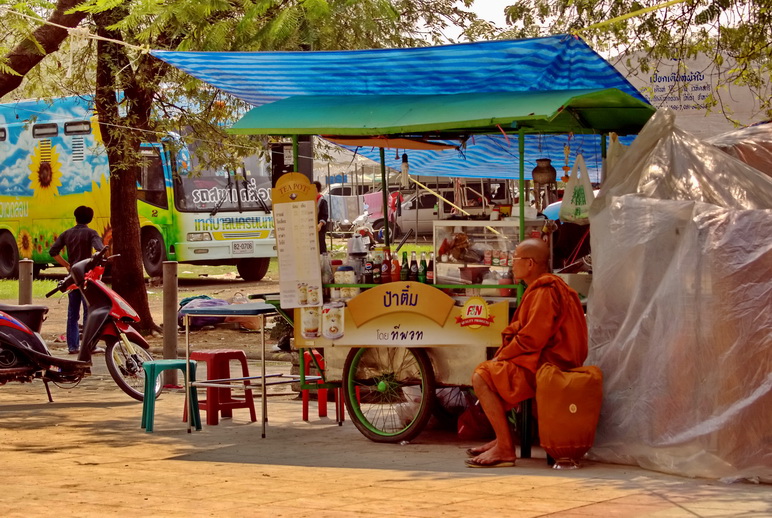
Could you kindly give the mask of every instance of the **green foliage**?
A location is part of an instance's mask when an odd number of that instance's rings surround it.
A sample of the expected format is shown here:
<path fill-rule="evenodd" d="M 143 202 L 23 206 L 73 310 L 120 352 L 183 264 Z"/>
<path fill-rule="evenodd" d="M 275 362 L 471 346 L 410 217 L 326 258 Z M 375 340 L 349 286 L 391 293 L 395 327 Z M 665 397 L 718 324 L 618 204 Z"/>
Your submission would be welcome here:
<path fill-rule="evenodd" d="M 460 39 L 482 39 L 494 35 L 494 28 L 467 10 L 473 0 L 166 0 L 84 0 L 76 9 L 90 14 L 82 24 L 93 34 L 97 31 L 95 20 L 108 14 L 111 19 L 104 28 L 115 32 L 113 37 L 132 45 L 158 49 L 203 51 L 328 50 L 414 46 L 447 42 L 446 29 L 461 30 Z M 202 166 L 221 166 L 233 168 L 240 158 L 265 149 L 267 138 L 227 135 L 224 130 L 249 108 L 243 103 L 202 83 L 181 71 L 165 65 L 159 67 L 155 59 L 132 48 L 119 47 L 123 62 L 111 65 L 117 73 L 114 89 L 126 92 L 126 108 L 138 107 L 139 91 L 152 91 L 154 116 L 149 121 L 150 127 L 144 127 L 133 111 L 120 122 L 128 128 L 140 124 L 149 140 L 173 130 L 191 141 L 194 135 L 200 143 L 197 154 Z M 60 51 L 45 58 L 26 78 L 13 97 L 46 97 L 79 94 L 93 94 L 96 70 L 96 41 L 70 37 L 64 41 Z M 39 25 L 27 19 L 11 15 L 8 35 L 0 44 L 0 50 L 8 50 Z M 20 11 L 45 18 L 53 13 L 54 1 L 31 0 L 14 6 Z M 135 161 L 136 154 L 126 147 L 121 153 Z M 0 72 L 4 62 L 0 57 Z"/>
<path fill-rule="evenodd" d="M 728 74 L 722 74 L 716 87 L 734 84 L 751 87 L 767 116 L 772 117 L 772 104 L 768 95 L 772 73 L 772 0 L 690 0 L 661 9 L 611 23 L 603 23 L 614 18 L 660 4 L 659 0 L 518 0 L 504 10 L 510 27 L 505 36 L 517 38 L 576 32 L 595 49 L 605 54 L 622 56 L 628 66 L 646 72 L 655 68 L 658 61 L 689 59 L 701 53 L 710 57 L 715 65 L 730 69 Z M 645 55 L 633 61 L 629 56 L 642 51 Z"/>

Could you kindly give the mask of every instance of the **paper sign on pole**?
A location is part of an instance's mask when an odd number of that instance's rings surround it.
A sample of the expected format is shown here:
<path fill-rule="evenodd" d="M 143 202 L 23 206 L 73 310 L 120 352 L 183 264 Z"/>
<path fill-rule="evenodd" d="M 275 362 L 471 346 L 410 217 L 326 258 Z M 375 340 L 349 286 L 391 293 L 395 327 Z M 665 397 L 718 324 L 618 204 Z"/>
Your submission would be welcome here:
<path fill-rule="evenodd" d="M 280 303 L 283 308 L 308 307 L 320 307 L 323 302 L 318 236 L 316 229 L 317 221 L 316 188 L 305 175 L 298 173 L 286 173 L 279 178 L 272 193 L 273 208 L 280 276 Z"/>

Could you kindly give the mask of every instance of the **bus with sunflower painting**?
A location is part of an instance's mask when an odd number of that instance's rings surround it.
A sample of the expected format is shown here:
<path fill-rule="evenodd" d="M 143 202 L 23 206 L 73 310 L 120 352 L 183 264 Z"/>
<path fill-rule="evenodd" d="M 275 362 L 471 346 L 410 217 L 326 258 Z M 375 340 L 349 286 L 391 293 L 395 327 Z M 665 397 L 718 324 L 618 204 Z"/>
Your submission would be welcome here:
<path fill-rule="evenodd" d="M 49 100 L 34 100 L 0 104 L 0 277 L 7 278 L 17 276 L 19 258 L 33 259 L 36 272 L 55 263 L 47 252 L 58 235 L 73 224 L 73 211 L 79 204 L 93 207 L 95 214 L 91 227 L 98 231 L 105 243 L 111 242 L 109 165 L 91 97 L 65 97 Z M 244 281 L 262 280 L 276 251 L 270 202 L 271 176 L 266 164 L 257 155 L 247 158 L 237 171 L 216 170 L 198 167 L 191 151 L 171 135 L 159 142 L 143 143 L 141 150 L 141 172 L 137 182 L 138 209 L 141 229 L 141 244 L 144 267 L 150 277 L 161 276 L 163 261 L 211 265 L 234 265 Z"/>

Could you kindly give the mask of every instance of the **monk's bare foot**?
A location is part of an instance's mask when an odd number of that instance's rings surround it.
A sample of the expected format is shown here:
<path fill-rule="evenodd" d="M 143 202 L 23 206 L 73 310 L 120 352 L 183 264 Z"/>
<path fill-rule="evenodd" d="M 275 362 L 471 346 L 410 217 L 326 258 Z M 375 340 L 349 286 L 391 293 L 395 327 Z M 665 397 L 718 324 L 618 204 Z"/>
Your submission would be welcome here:
<path fill-rule="evenodd" d="M 495 445 L 493 447 L 468 461 L 467 464 L 474 467 L 499 466 L 503 465 L 514 466 L 517 457 L 513 449 L 508 451 Z"/>
<path fill-rule="evenodd" d="M 475 457 L 487 451 L 496 446 L 497 440 L 495 439 L 479 447 L 466 450 L 467 455 L 471 457 Z"/>

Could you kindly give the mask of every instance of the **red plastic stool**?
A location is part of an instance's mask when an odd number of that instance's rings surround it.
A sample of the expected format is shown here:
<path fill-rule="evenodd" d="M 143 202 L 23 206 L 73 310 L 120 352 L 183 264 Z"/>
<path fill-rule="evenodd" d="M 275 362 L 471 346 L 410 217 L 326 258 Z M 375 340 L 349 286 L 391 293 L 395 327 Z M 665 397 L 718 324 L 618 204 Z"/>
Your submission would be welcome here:
<path fill-rule="evenodd" d="M 238 408 L 249 408 L 251 421 L 255 422 L 257 418 L 251 389 L 245 388 L 244 398 L 234 398 L 231 393 L 231 388 L 224 388 L 206 387 L 206 399 L 199 400 L 199 409 L 207 411 L 206 425 L 217 425 L 219 421 L 219 416 L 226 417 L 232 417 L 232 410 Z M 249 377 L 246 353 L 241 350 L 206 350 L 190 352 L 190 360 L 207 362 L 207 379 L 211 380 L 230 379 L 230 361 L 235 360 L 240 362 L 242 369 L 242 377 Z M 250 386 L 249 380 L 245 380 L 243 385 Z"/>
<path fill-rule="evenodd" d="M 323 372 L 325 368 L 324 358 L 316 349 L 305 350 L 303 356 L 303 372 L 305 376 L 309 376 L 311 366 L 314 366 L 314 360 L 319 369 Z M 327 417 L 327 405 L 328 389 L 320 387 L 317 391 L 318 417 Z M 342 412 L 343 397 L 343 390 L 341 386 L 334 389 L 335 391 L 336 419 L 340 424 L 344 419 L 344 412 Z M 309 402 L 309 389 L 303 389 L 301 392 L 303 406 L 302 411 L 302 418 L 305 422 L 309 420 L 308 412 Z M 305 384 L 323 384 L 324 380 L 309 381 Z"/>

